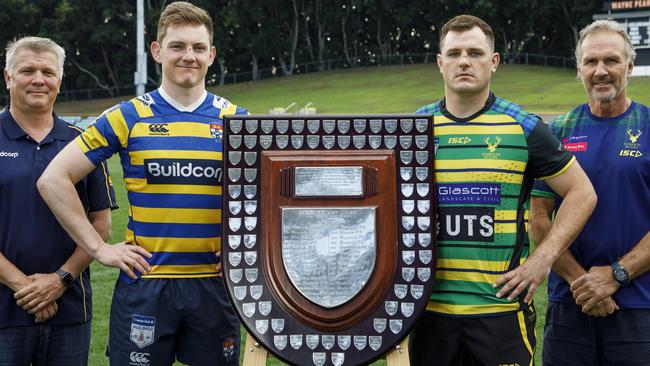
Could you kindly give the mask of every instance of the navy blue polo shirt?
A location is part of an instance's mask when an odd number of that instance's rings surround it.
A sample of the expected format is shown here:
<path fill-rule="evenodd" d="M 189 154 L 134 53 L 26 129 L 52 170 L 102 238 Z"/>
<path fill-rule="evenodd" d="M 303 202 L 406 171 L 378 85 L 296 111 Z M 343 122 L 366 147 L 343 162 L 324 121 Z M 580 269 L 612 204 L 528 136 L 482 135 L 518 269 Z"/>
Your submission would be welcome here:
<path fill-rule="evenodd" d="M 71 255 L 77 246 L 59 224 L 41 197 L 36 187 L 36 182 L 55 155 L 82 132 L 79 129 L 70 125 L 55 115 L 54 127 L 39 144 L 21 129 L 8 110 L 0 114 L 0 252 L 26 275 L 55 272 Z M 57 303 L 59 308 L 57 315 L 50 320 L 48 324 L 75 324 L 88 321 L 91 317 L 91 293 L 89 269 L 86 269 L 71 288 L 67 289 Z M 105 164 L 104 163 L 75 186 L 86 212 L 98 211 L 108 208 L 118 208 Z M 16 305 L 12 289 L 0 283 L 0 328 L 34 325 L 34 317 Z"/>

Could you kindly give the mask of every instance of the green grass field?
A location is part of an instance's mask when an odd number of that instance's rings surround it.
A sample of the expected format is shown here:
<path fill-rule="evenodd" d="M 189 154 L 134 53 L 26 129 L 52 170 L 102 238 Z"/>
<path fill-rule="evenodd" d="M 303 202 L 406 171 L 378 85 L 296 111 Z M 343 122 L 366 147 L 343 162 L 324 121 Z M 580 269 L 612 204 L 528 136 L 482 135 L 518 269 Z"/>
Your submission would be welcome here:
<path fill-rule="evenodd" d="M 443 96 L 442 80 L 434 64 L 374 67 L 301 75 L 226 86 L 211 91 L 247 108 L 253 113 L 266 113 L 270 108 L 287 105 L 294 101 L 300 106 L 313 102 L 319 113 L 411 113 L 421 106 L 439 99 Z M 575 78 L 575 71 L 531 66 L 502 65 L 493 80 L 492 88 L 498 96 L 512 100 L 537 113 L 554 114 L 561 113 L 586 100 L 584 89 Z M 92 271 L 94 313 L 90 365 L 108 365 L 107 359 L 104 355 L 108 334 L 108 317 L 114 282 L 118 274 L 117 270 L 93 263 Z M 112 242 L 122 241 L 127 218 L 127 202 L 119 161 L 114 157 L 108 162 L 121 208 L 113 212 Z M 60 115 L 96 115 L 124 98 L 60 103 L 55 108 Z M 537 331 L 538 341 L 536 363 L 540 365 L 542 331 L 545 317 L 546 303 L 546 286 L 538 290 L 535 299 L 538 315 Z M 645 104 L 650 104 L 650 94 L 640 92 L 650 90 L 650 78 L 637 78 L 630 82 L 629 93 L 632 98 Z M 283 364 L 272 359 L 269 364 L 274 365 Z M 381 360 L 377 364 L 385 364 Z"/>

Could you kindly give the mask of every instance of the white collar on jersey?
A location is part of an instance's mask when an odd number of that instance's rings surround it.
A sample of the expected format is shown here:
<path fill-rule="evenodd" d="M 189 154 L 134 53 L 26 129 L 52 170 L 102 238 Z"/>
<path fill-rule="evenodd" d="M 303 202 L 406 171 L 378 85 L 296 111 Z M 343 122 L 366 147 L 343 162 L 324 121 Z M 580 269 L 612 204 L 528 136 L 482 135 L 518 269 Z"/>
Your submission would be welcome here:
<path fill-rule="evenodd" d="M 207 91 L 204 90 L 202 95 L 193 103 L 187 106 L 184 106 L 164 91 L 161 86 L 158 90 L 161 97 L 166 101 L 173 107 L 178 110 L 182 112 L 192 112 L 198 108 L 204 102 L 207 97 Z"/>

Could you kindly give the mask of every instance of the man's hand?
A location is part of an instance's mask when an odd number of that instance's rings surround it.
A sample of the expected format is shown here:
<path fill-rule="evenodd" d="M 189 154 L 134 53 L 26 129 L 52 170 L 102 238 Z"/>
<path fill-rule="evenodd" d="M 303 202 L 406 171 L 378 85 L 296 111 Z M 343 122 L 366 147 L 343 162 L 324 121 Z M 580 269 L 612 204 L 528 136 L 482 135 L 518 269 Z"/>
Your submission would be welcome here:
<path fill-rule="evenodd" d="M 528 288 L 528 291 L 524 300 L 526 303 L 530 303 L 536 290 L 545 279 L 549 275 L 553 261 L 539 252 L 534 252 L 524 263 L 515 269 L 504 274 L 493 284 L 494 288 L 504 285 L 497 293 L 495 297 L 500 298 L 508 294 L 507 300 L 511 301 Z"/>
<path fill-rule="evenodd" d="M 56 302 L 52 302 L 48 304 L 43 308 L 43 309 L 35 314 L 35 322 L 38 323 L 44 322 L 55 316 L 58 311 L 58 306 Z"/>
<path fill-rule="evenodd" d="M 221 258 L 221 250 L 215 252 L 215 253 L 217 257 L 217 263 L 215 266 L 217 272 L 221 272 L 222 271 Z"/>
<path fill-rule="evenodd" d="M 582 309 L 583 313 L 589 313 L 596 304 L 602 300 L 614 294 L 621 285 L 614 279 L 611 266 L 593 266 L 588 272 L 571 283 L 571 288 L 575 301 Z"/>
<path fill-rule="evenodd" d="M 44 274 L 39 273 L 28 276 L 32 282 L 18 291 L 14 295 L 18 305 L 31 314 L 38 313 L 60 297 L 64 292 L 66 288 L 63 284 L 59 275 L 55 273 Z"/>
<path fill-rule="evenodd" d="M 131 268 L 133 268 L 141 274 L 147 274 L 151 269 L 151 267 L 144 258 L 150 258 L 153 256 L 147 250 L 137 245 L 127 245 L 123 242 L 118 244 L 110 245 L 104 243 L 97 251 L 98 252 L 92 254 L 99 262 L 107 266 L 115 267 L 119 268 L 132 278 L 137 280 L 137 276 Z"/>
<path fill-rule="evenodd" d="M 614 299 L 610 296 L 609 296 L 594 305 L 589 312 L 584 312 L 588 315 L 596 317 L 604 317 L 609 315 L 620 309 Z"/>

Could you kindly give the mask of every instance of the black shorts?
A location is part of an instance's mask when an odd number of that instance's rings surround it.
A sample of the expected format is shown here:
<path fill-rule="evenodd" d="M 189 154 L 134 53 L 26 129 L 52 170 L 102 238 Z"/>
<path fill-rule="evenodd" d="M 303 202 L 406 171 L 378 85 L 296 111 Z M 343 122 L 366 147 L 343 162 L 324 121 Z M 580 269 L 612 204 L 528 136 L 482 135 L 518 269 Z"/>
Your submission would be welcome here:
<path fill-rule="evenodd" d="M 172 365 L 175 359 L 185 364 L 196 365 L 218 365 L 239 366 L 240 324 L 228 300 L 222 278 L 197 278 L 195 279 L 141 279 L 130 284 L 118 280 L 116 284 L 111 307 L 109 342 L 107 353 L 111 365 L 142 366 Z"/>
<path fill-rule="evenodd" d="M 628 366 L 650 366 L 650 309 L 621 309 L 606 317 L 594 317 L 584 314 L 575 303 L 563 303 L 549 301 L 544 335 L 543 364 L 551 366 L 579 366 L 583 365 Z"/>
<path fill-rule="evenodd" d="M 428 312 L 423 314 L 411 334 L 409 345 L 411 366 L 445 366 L 468 365 L 507 366 L 514 365 L 527 366 L 533 364 L 536 341 L 535 330 L 536 314 L 532 304 L 524 310 L 497 316 L 473 317 L 461 317 L 449 316 Z"/>

